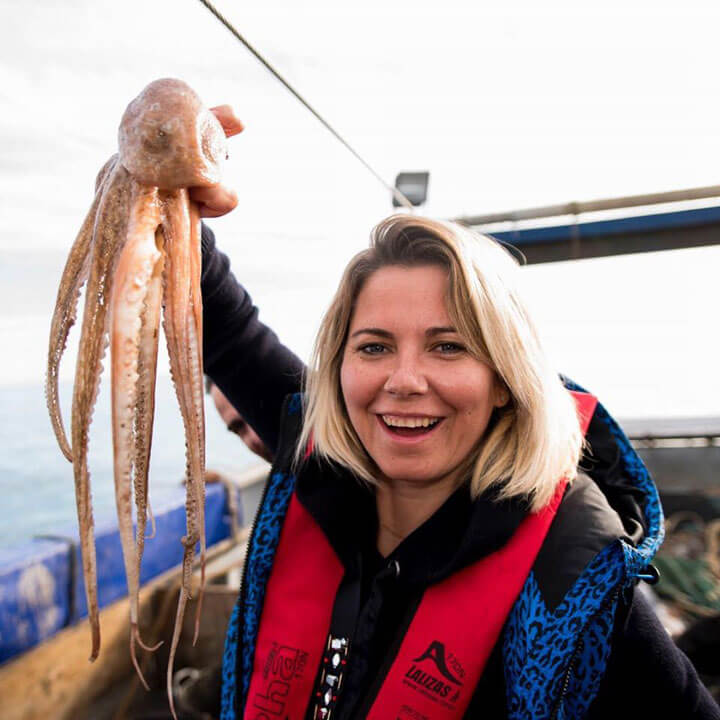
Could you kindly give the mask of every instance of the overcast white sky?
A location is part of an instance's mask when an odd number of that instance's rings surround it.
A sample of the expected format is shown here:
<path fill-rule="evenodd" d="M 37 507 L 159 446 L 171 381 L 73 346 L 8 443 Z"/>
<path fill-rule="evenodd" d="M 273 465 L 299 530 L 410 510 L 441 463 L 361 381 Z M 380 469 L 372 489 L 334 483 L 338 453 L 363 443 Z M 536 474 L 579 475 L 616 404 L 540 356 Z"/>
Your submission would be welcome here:
<path fill-rule="evenodd" d="M 720 3 L 700 0 L 599 2 L 508 0 L 502 2 L 420 1 L 217 1 L 218 6 L 389 181 L 401 170 L 431 170 L 430 200 L 423 212 L 442 217 L 720 183 L 720 104 Z M 213 225 L 237 272 L 252 291 L 265 317 L 300 355 L 306 355 L 314 329 L 349 256 L 364 246 L 370 226 L 391 211 L 388 194 L 235 40 L 196 0 L 75 0 L 0 1 L 0 256 L 9 270 L 0 275 L 0 326 L 4 340 L 17 350 L 0 358 L 0 383 L 41 381 L 52 301 L 65 254 L 90 203 L 94 174 L 115 148 L 117 124 L 126 105 L 150 80 L 165 76 L 182 77 L 211 105 L 231 101 L 246 121 L 247 131 L 233 140 L 226 180 L 237 187 L 242 202 L 237 212 Z M 717 328 L 719 247 L 526 268 L 526 289 L 558 365 L 600 394 L 619 415 L 720 414 Z M 28 280 L 20 283 L 17 266 L 27 267 Z"/>

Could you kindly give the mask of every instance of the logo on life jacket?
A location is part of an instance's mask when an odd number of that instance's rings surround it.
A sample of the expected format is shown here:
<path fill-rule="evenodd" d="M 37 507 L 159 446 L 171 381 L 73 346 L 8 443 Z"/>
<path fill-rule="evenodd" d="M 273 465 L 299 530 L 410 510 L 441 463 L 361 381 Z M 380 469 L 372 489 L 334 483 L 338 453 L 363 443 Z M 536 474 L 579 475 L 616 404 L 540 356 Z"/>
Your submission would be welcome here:
<path fill-rule="evenodd" d="M 263 687 L 252 699 L 251 717 L 255 720 L 269 720 L 286 716 L 286 705 L 293 681 L 302 676 L 305 669 L 307 658 L 307 653 L 295 648 L 273 643 L 273 647 L 262 671 Z"/>
<path fill-rule="evenodd" d="M 465 674 L 463 667 L 452 653 L 446 654 L 444 643 L 437 641 L 432 641 L 426 650 L 420 655 L 412 660 L 412 664 L 405 674 L 404 682 L 429 697 L 436 699 L 445 699 L 453 702 L 458 696 L 457 688 L 462 686 L 462 679 Z M 435 669 L 428 671 L 428 660 L 432 661 Z M 450 698 L 451 692 L 455 689 L 455 694 Z"/>

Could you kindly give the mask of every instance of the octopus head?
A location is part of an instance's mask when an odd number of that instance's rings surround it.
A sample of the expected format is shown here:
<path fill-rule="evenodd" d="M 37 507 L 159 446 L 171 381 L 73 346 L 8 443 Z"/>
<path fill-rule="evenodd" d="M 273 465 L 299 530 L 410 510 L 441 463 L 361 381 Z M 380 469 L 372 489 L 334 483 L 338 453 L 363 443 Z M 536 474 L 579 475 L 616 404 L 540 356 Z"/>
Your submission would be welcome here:
<path fill-rule="evenodd" d="M 119 128 L 119 161 L 142 184 L 168 190 L 186 187 L 215 185 L 220 181 L 220 164 L 228 157 L 225 134 L 217 118 L 203 105 L 198 96 L 187 84 L 179 80 L 167 78 L 152 82 L 127 107 Z"/>

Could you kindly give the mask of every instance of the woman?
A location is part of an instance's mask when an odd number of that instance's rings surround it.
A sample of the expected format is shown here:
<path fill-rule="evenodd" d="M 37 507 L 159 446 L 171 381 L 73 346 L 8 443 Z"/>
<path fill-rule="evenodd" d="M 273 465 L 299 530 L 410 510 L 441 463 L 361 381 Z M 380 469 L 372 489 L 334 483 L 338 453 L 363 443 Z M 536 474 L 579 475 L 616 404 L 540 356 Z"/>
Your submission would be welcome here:
<path fill-rule="evenodd" d="M 513 286 L 515 269 L 509 256 L 495 242 L 451 224 L 395 215 L 373 230 L 371 247 L 352 261 L 321 327 L 301 401 L 303 366 L 259 320 L 248 296 L 236 282 L 206 227 L 203 233 L 203 286 L 206 370 L 276 457 L 250 542 L 241 593 L 226 639 L 222 718 L 403 718 L 591 718 L 639 716 L 716 718 L 720 713 L 685 658 L 673 645 L 635 589 L 639 578 L 650 577 L 649 563 L 662 538 L 662 515 L 654 486 L 620 429 L 593 398 L 579 393 L 574 400 L 547 364 L 528 313 Z M 196 196 L 213 215 L 232 207 L 236 199 L 220 190 Z M 586 426 L 588 446 L 577 471 Z"/>

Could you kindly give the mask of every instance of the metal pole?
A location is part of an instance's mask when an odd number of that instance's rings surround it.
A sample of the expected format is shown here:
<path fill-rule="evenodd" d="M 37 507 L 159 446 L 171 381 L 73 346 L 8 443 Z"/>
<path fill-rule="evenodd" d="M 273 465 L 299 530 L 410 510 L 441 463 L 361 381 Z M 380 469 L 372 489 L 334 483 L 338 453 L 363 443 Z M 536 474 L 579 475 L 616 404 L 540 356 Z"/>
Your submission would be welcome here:
<path fill-rule="evenodd" d="M 604 199 L 582 202 L 576 202 L 474 216 L 465 216 L 454 218 L 455 222 L 470 226 L 477 226 L 495 223 L 552 217 L 566 215 L 573 215 L 591 212 L 691 200 L 720 197 L 720 185 L 657 193 L 637 195 L 611 199 Z"/>

